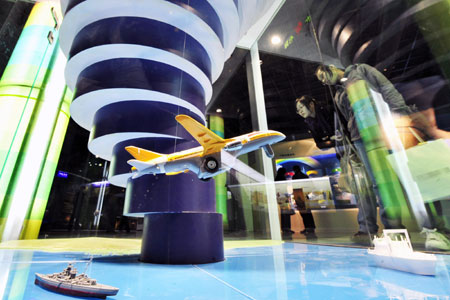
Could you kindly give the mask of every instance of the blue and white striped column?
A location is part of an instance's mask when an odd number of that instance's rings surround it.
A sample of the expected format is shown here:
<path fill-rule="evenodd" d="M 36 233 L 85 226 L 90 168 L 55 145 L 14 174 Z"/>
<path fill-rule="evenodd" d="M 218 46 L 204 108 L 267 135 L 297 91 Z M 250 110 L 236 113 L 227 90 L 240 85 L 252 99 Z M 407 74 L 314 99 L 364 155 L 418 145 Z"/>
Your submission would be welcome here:
<path fill-rule="evenodd" d="M 171 153 L 199 145 L 175 120 L 177 114 L 186 114 L 205 124 L 205 106 L 212 96 L 212 84 L 221 74 L 225 60 L 231 55 L 237 42 L 248 29 L 268 8 L 273 1 L 266 0 L 61 0 L 62 8 L 65 15 L 60 31 L 61 47 L 68 59 L 65 75 L 67 84 L 76 93 L 70 110 L 73 119 L 81 126 L 91 132 L 88 147 L 92 153 L 111 162 L 109 181 L 113 184 L 127 188 L 124 213 L 133 216 L 145 216 L 145 226 L 140 260 L 159 263 L 205 263 L 223 260 L 222 216 L 215 212 L 214 183 L 199 181 L 195 174 L 188 173 L 172 176 L 161 175 L 157 176 L 148 175 L 134 180 L 130 179 L 130 166 L 125 162 L 132 157 L 123 148 L 132 145 L 163 153 Z"/>

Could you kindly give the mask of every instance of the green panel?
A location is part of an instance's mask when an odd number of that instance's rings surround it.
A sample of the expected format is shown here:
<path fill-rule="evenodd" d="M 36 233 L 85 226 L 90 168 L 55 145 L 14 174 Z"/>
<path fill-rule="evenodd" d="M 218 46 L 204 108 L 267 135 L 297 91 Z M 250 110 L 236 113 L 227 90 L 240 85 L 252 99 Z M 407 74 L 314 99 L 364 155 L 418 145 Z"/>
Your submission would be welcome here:
<path fill-rule="evenodd" d="M 36 192 L 35 199 L 33 202 L 32 209 L 30 214 L 29 219 L 38 219 L 42 218 L 44 213 L 47 201 L 51 188 L 55 174 L 56 166 L 57 168 L 57 163 L 48 161 L 45 161 L 43 170 L 41 173 L 41 179 L 39 183 L 38 188 Z"/>
<path fill-rule="evenodd" d="M 6 108 L 0 110 L 0 131 L 0 161 L 1 165 L 0 194 L 0 218 L 4 221 L 8 216 L 12 221 L 5 220 L 9 229 L 8 238 L 14 238 L 16 228 L 14 223 L 21 220 L 26 213 L 32 199 L 28 198 L 30 193 L 36 193 L 37 183 L 41 179 L 44 186 L 51 185 L 51 181 L 41 175 L 47 176 L 56 166 L 56 162 L 52 156 L 46 170 L 40 170 L 49 158 L 45 151 L 47 157 L 33 157 L 37 154 L 44 152 L 46 142 L 50 143 L 52 133 L 47 130 L 43 133 L 40 128 L 35 128 L 38 120 L 42 120 L 46 129 L 51 128 L 53 117 L 55 123 L 59 114 L 51 110 L 40 111 L 48 106 L 41 106 L 46 97 L 45 91 L 39 88 L 45 88 L 53 67 L 59 47 L 57 42 L 50 44 L 47 38 L 49 31 L 53 31 L 56 42 L 59 34 L 53 29 L 54 23 L 50 8 L 56 4 L 42 3 L 37 3 L 34 7 L 27 22 L 0 81 L 0 108 Z M 35 203 L 41 210 L 47 201 L 41 199 Z M 48 96 L 55 100 L 59 97 L 52 90 Z M 48 112 L 52 112 L 47 123 L 45 118 L 39 118 L 40 113 L 47 117 Z M 8 213 L 12 205 L 15 210 L 13 215 Z M 0 236 L 3 236 L 3 227 L 0 231 Z M 60 79 L 64 74 L 56 74 Z M 37 147 L 31 143 L 36 140 Z M 34 177 L 35 172 L 39 173 L 38 177 Z M 64 111 L 63 115 L 67 120 L 67 115 Z M 39 140 L 41 135 L 46 136 Z M 31 162 L 27 166 L 26 161 Z"/>
<path fill-rule="evenodd" d="M 378 172 L 388 168 L 390 169 L 390 164 L 386 163 L 387 159 L 388 151 L 384 149 L 378 149 L 371 151 L 367 151 L 367 155 L 369 160 L 374 163 L 371 165 L 373 172 Z"/>
<path fill-rule="evenodd" d="M 36 194 L 31 210 L 27 219 L 42 220 L 45 210 L 53 181 L 57 165 L 62 147 L 69 120 L 68 116 L 64 113 L 60 112 L 47 155 Z"/>
<path fill-rule="evenodd" d="M 7 219 L 7 218 L 0 217 L 0 237 L 2 232 L 3 232 Z"/>
<path fill-rule="evenodd" d="M 37 88 L 41 87 L 45 80 L 45 76 L 47 72 L 47 68 L 51 67 L 52 52 L 54 51 L 56 43 L 52 45 L 49 44 L 47 38 L 48 33 L 52 28 L 50 27 L 37 25 L 39 26 L 29 26 L 24 29 L 13 52 L 6 68 L 0 81 L 0 86 L 10 85 L 33 86 Z"/>
<path fill-rule="evenodd" d="M 38 97 L 40 90 L 39 88 L 30 89 L 32 88 L 28 86 L 14 85 L 0 85 L 0 99 L 7 99 L 6 96 L 17 97 L 21 97 L 26 99 L 30 98 L 36 100 Z"/>
<path fill-rule="evenodd" d="M 5 68 L 2 79 L 0 85 L 5 86 L 12 86 L 16 85 L 23 86 L 27 86 L 29 89 L 32 85 L 36 88 L 40 88 L 42 86 L 42 82 L 45 78 L 45 73 L 47 69 L 40 66 L 28 65 L 22 64 L 24 65 L 9 65 Z M 19 81 L 19 77 L 23 77 L 23 82 Z M 38 70 L 40 71 L 38 75 Z M 35 82 L 35 85 L 32 84 Z"/>
<path fill-rule="evenodd" d="M 25 220 L 23 224 L 23 228 L 19 238 L 22 240 L 35 240 L 38 238 L 40 230 L 42 223 L 42 219 L 40 220 Z"/>
<path fill-rule="evenodd" d="M 361 138 L 364 142 L 365 147 L 367 152 L 368 151 L 380 148 L 385 147 L 385 141 L 383 136 L 378 125 L 377 123 L 377 125 L 365 128 L 360 134 Z"/>
<path fill-rule="evenodd" d="M 376 113 L 369 95 L 366 83 L 362 79 L 347 87 L 347 92 L 357 123 L 366 151 L 369 162 L 372 169 L 382 202 L 389 218 L 399 218 L 401 214 L 400 205 L 405 203 L 405 199 L 401 185 L 397 177 L 386 158 L 388 152 L 383 140 L 383 135 L 376 117 Z"/>
<path fill-rule="evenodd" d="M 355 116 L 358 128 L 362 130 L 371 127 L 376 126 L 378 123 L 375 112 L 372 106 L 369 96 L 367 94 L 367 97 L 358 99 L 354 99 L 351 104 L 354 111 L 359 111 Z"/>
<path fill-rule="evenodd" d="M 214 177 L 215 181 L 216 199 L 216 211 L 223 215 L 223 223 L 226 228 L 228 225 L 227 202 L 227 195 L 226 180 L 227 176 L 225 172 Z M 209 125 L 210 129 L 220 137 L 224 138 L 224 119 L 220 116 L 211 115 L 209 118 Z"/>
<path fill-rule="evenodd" d="M 6 159 L 6 156 L 9 151 L 13 151 L 18 152 L 20 149 L 21 142 L 27 130 L 27 125 L 31 119 L 35 107 L 36 101 L 32 100 L 26 101 L 26 99 L 19 97 L 0 97 L 0 110 L 1 114 L 0 123 L 0 164 L 3 164 Z M 14 139 L 14 145 L 10 146 Z"/>
<path fill-rule="evenodd" d="M 22 98 L 16 98 L 15 104 L 11 101 L 5 101 L 4 97 L 0 97 L 0 108 L 2 108 L 5 103 L 10 105 L 4 110 L 0 110 L 2 116 L 0 119 L 0 188 L 0 217 L 7 217 L 7 211 L 3 206 L 5 202 L 5 197 L 11 178 L 16 170 L 16 164 L 28 128 L 28 124 L 31 118 L 35 105 L 36 101 L 32 100 L 26 102 L 26 100 Z M 24 103 L 27 103 L 25 108 Z M 13 97 L 6 97 L 10 99 Z"/>
<path fill-rule="evenodd" d="M 49 44 L 47 38 L 49 31 L 53 29 L 53 28 L 49 26 L 37 25 L 30 25 L 25 27 L 22 32 L 8 63 L 9 65 L 22 64 L 26 63 L 26 64 L 38 66 L 42 63 L 42 58 L 45 54 L 47 47 L 54 48 L 56 43 Z M 51 58 L 47 57 L 44 61 L 44 65 L 48 64 Z M 30 47 L 31 44 L 34 47 Z"/>
<path fill-rule="evenodd" d="M 209 126 L 211 130 L 219 136 L 223 138 L 224 138 L 224 121 L 222 117 L 218 116 L 211 115 L 209 118 Z"/>
<path fill-rule="evenodd" d="M 222 214 L 223 216 L 223 222 L 224 226 L 228 226 L 227 204 L 227 194 L 226 181 L 227 175 L 226 173 L 222 173 L 215 176 L 214 176 L 216 192 L 216 210 L 217 212 Z"/>
<path fill-rule="evenodd" d="M 73 94 L 65 87 L 65 93 L 62 98 L 60 111 L 54 128 L 52 137 L 48 147 L 46 160 L 44 161 L 36 193 L 24 222 L 24 228 L 22 232 L 21 237 L 25 239 L 34 239 L 38 237 L 42 219 L 44 215 L 52 185 L 56 169 L 70 117 L 61 109 L 67 109 L 71 102 Z"/>
<path fill-rule="evenodd" d="M 70 105 L 71 105 L 74 94 L 73 93 L 67 86 L 66 88 L 62 104 L 60 110 L 62 112 L 69 118 L 70 118 Z"/>

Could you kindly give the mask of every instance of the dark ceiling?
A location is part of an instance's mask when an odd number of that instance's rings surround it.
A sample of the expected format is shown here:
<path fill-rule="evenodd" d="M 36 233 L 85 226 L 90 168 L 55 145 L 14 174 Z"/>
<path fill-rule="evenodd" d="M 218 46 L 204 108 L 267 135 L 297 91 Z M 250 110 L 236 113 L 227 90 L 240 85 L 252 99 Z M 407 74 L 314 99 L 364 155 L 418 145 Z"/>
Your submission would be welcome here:
<path fill-rule="evenodd" d="M 15 2 L 3 0 L 0 0 L 0 79 L 1 77 L 19 37 L 22 31 L 24 25 L 33 6 L 32 4 L 25 2 Z"/>

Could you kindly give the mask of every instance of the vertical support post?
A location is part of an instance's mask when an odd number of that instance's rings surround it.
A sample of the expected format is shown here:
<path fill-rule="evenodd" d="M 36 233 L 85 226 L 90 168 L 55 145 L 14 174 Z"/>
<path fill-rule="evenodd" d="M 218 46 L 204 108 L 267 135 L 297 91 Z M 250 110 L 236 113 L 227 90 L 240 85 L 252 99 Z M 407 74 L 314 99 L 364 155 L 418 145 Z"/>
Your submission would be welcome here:
<path fill-rule="evenodd" d="M 102 211 L 102 210 L 106 188 L 106 183 L 108 176 L 108 161 L 105 161 L 103 172 L 103 176 L 102 176 L 100 189 L 99 193 L 95 212 L 94 223 L 94 227 L 97 231 L 98 230 L 100 222 Z"/>
<path fill-rule="evenodd" d="M 253 130 L 268 130 L 267 119 L 265 108 L 265 104 L 263 86 L 258 47 L 257 43 L 254 43 L 250 50 L 250 56 L 247 60 L 247 75 L 251 112 Z M 263 155 L 261 150 L 258 151 L 258 156 L 261 169 L 266 178 L 266 190 L 268 211 L 270 230 L 272 240 L 281 240 L 280 225 L 278 214 L 278 208 L 276 198 L 276 193 L 274 181 L 274 170 L 272 160 Z"/>

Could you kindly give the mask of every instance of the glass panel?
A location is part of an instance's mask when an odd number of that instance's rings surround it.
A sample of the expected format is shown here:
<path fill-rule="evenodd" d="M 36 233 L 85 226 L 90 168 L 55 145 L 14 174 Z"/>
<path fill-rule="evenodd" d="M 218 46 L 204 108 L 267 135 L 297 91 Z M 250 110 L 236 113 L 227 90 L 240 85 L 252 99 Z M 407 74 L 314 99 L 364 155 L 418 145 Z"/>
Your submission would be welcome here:
<path fill-rule="evenodd" d="M 267 181 L 263 173 L 259 156 L 262 152 L 254 151 L 238 156 L 236 160 L 232 157 L 228 157 L 229 165 L 233 166 L 228 172 L 215 177 L 216 187 L 216 200 L 218 211 L 224 214 L 225 239 L 270 239 L 270 233 L 266 189 L 263 183 Z M 249 51 L 237 48 L 225 65 L 223 74 L 214 84 L 213 98 L 207 108 L 207 114 L 209 118 L 209 126 L 216 133 L 226 138 L 231 138 L 250 133 L 257 129 L 253 127 L 254 118 L 249 99 L 249 88 L 247 79 L 248 73 L 248 64 L 250 60 L 250 55 Z M 222 212 L 218 207 L 223 207 Z M 225 205 L 220 203 L 226 201 Z"/>
<path fill-rule="evenodd" d="M 285 167 L 286 198 L 296 198 L 295 188 L 290 189 L 294 165 L 310 177 L 327 178 L 330 184 L 330 198 L 334 205 L 314 206 L 314 195 L 303 195 L 316 224 L 314 240 L 307 240 L 318 242 L 369 246 L 372 237 L 384 228 L 408 228 L 414 248 L 443 251 L 450 251 L 448 201 L 450 194 L 447 188 L 449 141 L 449 124 L 450 90 L 448 84 L 448 23 L 444 13 L 449 7 L 448 1 L 291 1 L 287 0 L 259 40 L 266 106 L 269 128 L 283 132 L 288 138 L 274 147 L 277 168 Z M 303 228 L 302 220 L 296 211 L 284 225 L 291 221 L 291 230 L 298 231 Z M 303 241 L 311 234 L 288 234 L 284 238 Z M 335 156 L 333 163 L 324 167 L 322 156 Z"/>
<path fill-rule="evenodd" d="M 58 165 L 40 233 L 40 238 L 50 238 L 71 236 L 75 237 L 82 236 L 128 236 L 139 237 L 142 233 L 142 220 L 140 219 L 123 216 L 123 210 L 125 189 L 111 185 L 107 180 L 107 170 L 109 163 L 102 159 L 96 157 L 89 152 L 86 145 L 89 135 L 87 131 L 76 124 L 71 120 L 69 125 Z"/>

